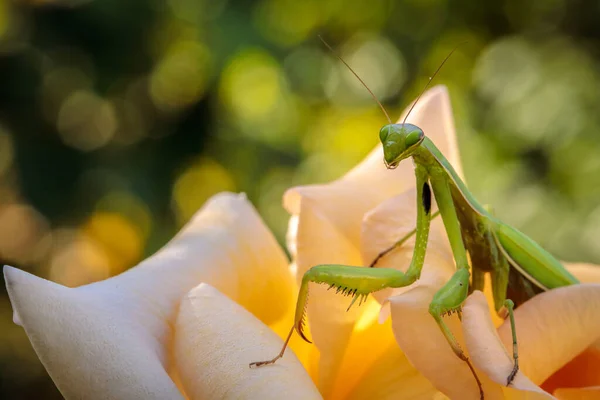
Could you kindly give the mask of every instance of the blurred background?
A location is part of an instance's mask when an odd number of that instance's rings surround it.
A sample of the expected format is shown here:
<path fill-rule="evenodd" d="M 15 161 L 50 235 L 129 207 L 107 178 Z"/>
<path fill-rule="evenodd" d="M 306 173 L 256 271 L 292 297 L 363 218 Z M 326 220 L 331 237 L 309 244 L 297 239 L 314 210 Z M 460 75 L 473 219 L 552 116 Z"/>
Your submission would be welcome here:
<path fill-rule="evenodd" d="M 0 264 L 9 264 L 68 286 L 77 286 L 120 273 L 161 247 L 211 195 L 224 190 L 246 192 L 281 242 L 288 222 L 281 204 L 282 191 L 293 185 L 330 181 L 345 173 L 374 147 L 385 118 L 359 82 L 322 45 L 316 36 L 321 33 L 368 84 L 395 117 L 417 94 L 450 50 L 465 41 L 435 79 L 449 87 L 454 107 L 459 143 L 468 184 L 480 202 L 494 205 L 497 216 L 528 233 L 561 259 L 600 263 L 600 4 L 594 1 L 538 0 L 465 1 L 279 0 L 240 1 L 214 0 L 0 0 Z M 0 398 L 61 398 L 36 357 L 22 329 L 14 325 L 4 283 L 0 290 Z"/>

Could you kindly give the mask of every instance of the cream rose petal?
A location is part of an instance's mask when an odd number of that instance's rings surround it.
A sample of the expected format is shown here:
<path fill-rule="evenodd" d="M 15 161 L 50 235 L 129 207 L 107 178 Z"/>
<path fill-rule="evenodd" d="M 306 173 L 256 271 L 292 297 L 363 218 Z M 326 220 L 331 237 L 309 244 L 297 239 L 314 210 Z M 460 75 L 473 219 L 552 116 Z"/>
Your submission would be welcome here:
<path fill-rule="evenodd" d="M 284 253 L 243 195 L 221 194 L 211 199 L 174 239 L 159 252 L 136 267 L 114 278 L 77 288 L 67 288 L 10 267 L 4 269 L 5 279 L 11 302 L 35 350 L 59 389 L 66 398 L 111 399 L 152 398 L 163 399 L 182 397 L 165 370 L 168 366 L 166 347 L 171 335 L 171 327 L 181 297 L 200 282 L 208 282 L 267 322 L 277 319 L 289 307 L 294 296 L 292 289 L 294 285 Z"/>
<path fill-rule="evenodd" d="M 507 352 L 498 335 L 492 320 L 486 297 L 481 291 L 476 291 L 467 298 L 463 310 L 463 316 L 462 323 L 466 345 L 474 365 L 499 385 L 505 386 L 507 378 L 513 369 L 513 363 L 512 356 Z M 543 391 L 520 371 L 511 384 L 510 390 L 503 388 L 506 397 L 551 399 L 551 395 Z M 516 393 L 522 390 L 526 393 Z"/>
<path fill-rule="evenodd" d="M 182 301 L 175 326 L 174 349 L 175 362 L 187 395 L 191 399 L 241 398 L 254 399 L 321 399 L 320 395 L 310 378 L 294 354 L 288 350 L 276 364 L 257 368 L 249 368 L 249 363 L 270 358 L 278 354 L 284 342 L 258 319 L 214 288 L 206 284 L 201 284 L 189 292 Z"/>
<path fill-rule="evenodd" d="M 126 321 L 129 313 L 124 310 L 116 317 L 112 305 L 106 304 L 76 291 L 10 267 L 4 267 L 4 273 L 7 287 L 13 307 L 17 309 L 22 323 L 37 354 L 60 391 L 65 398 L 118 399 L 144 398 L 151 399 L 179 399 L 183 398 L 165 369 L 166 355 L 162 349 L 163 343 L 148 330 L 137 324 Z"/>
<path fill-rule="evenodd" d="M 558 288 L 539 294 L 522 305 L 515 311 L 515 319 L 519 349 L 519 362 L 522 372 L 536 384 L 540 384 L 556 371 L 600 338 L 600 284 L 581 284 Z M 512 337 L 509 323 L 507 321 L 497 330 L 502 341 L 507 348 L 512 344 Z"/>

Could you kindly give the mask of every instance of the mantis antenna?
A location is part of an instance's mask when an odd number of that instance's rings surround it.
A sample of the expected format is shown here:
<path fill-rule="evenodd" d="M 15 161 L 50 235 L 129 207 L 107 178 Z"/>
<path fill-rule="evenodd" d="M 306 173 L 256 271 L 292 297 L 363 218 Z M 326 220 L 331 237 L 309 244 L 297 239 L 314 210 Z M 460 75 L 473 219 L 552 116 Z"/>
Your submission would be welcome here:
<path fill-rule="evenodd" d="M 432 81 L 441 69 L 446 62 L 451 56 L 459 47 L 468 42 L 462 42 L 455 47 L 451 51 L 442 62 L 431 77 L 430 76 L 428 81 L 419 95 L 410 108 L 404 119 L 402 123 L 402 125 L 404 125 L 408 117 L 422 96 L 429 86 Z"/>
<path fill-rule="evenodd" d="M 393 124 L 387 112 L 379 100 L 360 77 L 346 62 L 341 56 L 337 54 L 329 44 L 319 35 L 318 36 L 319 38 L 328 49 L 342 62 L 367 90 L 379 106 L 383 112 L 390 124 Z"/>
<path fill-rule="evenodd" d="M 390 124 L 393 124 L 386 110 L 382 104 L 379 100 L 366 84 L 360 77 L 349 65 L 341 56 L 337 54 L 329 44 L 323 39 L 321 35 L 317 35 L 323 43 L 350 71 L 359 81 L 366 89 L 379 106 L 383 112 L 387 119 Z M 467 42 L 466 41 L 459 44 L 453 49 L 449 53 L 436 70 L 432 76 L 431 76 L 419 95 L 410 108 L 402 123 L 403 126 L 405 124 L 408 117 L 422 96 L 429 86 L 432 81 L 436 76 L 446 62 L 456 50 Z"/>

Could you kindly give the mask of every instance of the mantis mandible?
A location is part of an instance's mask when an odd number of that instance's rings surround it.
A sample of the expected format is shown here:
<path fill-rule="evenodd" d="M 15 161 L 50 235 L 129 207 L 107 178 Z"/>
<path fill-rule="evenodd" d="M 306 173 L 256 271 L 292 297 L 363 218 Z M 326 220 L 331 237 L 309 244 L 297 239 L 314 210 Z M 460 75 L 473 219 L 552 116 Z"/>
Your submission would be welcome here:
<path fill-rule="evenodd" d="M 467 363 L 478 385 L 481 400 L 484 396 L 482 385 L 469 359 L 444 321 L 442 316 L 461 312 L 461 307 L 471 291 L 484 289 L 484 275 L 490 273 L 495 309 L 500 316 L 510 318 L 513 346 L 513 367 L 505 383 L 510 386 L 518 371 L 518 351 L 516 330 L 513 309 L 532 297 L 546 290 L 579 283 L 577 279 L 565 269 L 559 261 L 525 234 L 502 222 L 476 201 L 450 163 L 419 127 L 405 122 L 408 116 L 432 80 L 453 52 L 455 48 L 440 65 L 412 106 L 401 124 L 393 124 L 381 103 L 343 59 L 339 58 L 369 91 L 384 113 L 389 123 L 380 129 L 379 136 L 383 149 L 385 166 L 389 169 L 397 167 L 401 161 L 411 157 L 414 161 L 417 195 L 417 215 L 416 228 L 389 248 L 381 252 L 368 268 L 342 265 L 316 265 L 304 274 L 298 296 L 294 324 L 279 355 L 270 360 L 250 363 L 251 367 L 272 364 L 282 357 L 294 330 L 310 344 L 304 333 L 304 322 L 309 283 L 327 284 L 341 293 L 352 297 L 349 309 L 357 301 L 361 303 L 369 294 L 387 288 L 406 287 L 419 279 L 424 262 L 431 220 L 438 214 L 431 212 L 432 191 L 446 231 L 456 266 L 455 274 L 435 293 L 428 310 L 456 355 Z M 413 234 L 416 238 L 413 255 L 407 271 L 374 268 L 379 259 L 400 246 Z"/>

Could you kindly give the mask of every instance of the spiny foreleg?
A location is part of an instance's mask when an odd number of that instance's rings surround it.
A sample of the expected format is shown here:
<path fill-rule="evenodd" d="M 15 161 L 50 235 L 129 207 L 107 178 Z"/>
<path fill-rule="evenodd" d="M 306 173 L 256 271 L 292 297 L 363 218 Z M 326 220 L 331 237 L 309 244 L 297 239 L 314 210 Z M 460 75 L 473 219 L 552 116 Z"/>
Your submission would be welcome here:
<path fill-rule="evenodd" d="M 362 267 L 339 265 L 320 265 L 312 268 L 304 274 L 299 293 L 296 308 L 294 323 L 280 353 L 274 358 L 270 360 L 250 363 L 250 367 L 272 364 L 282 357 L 289 342 L 290 337 L 294 330 L 306 341 L 310 343 L 304 332 L 306 309 L 309 291 L 309 283 L 328 284 L 330 289 L 336 288 L 337 292 L 348 296 L 352 296 L 352 300 L 348 308 L 348 311 L 357 300 L 361 304 L 369 294 L 387 288 L 394 288 L 408 286 L 417 279 L 413 276 L 409 276 L 400 271 L 393 269 L 374 269 Z"/>

